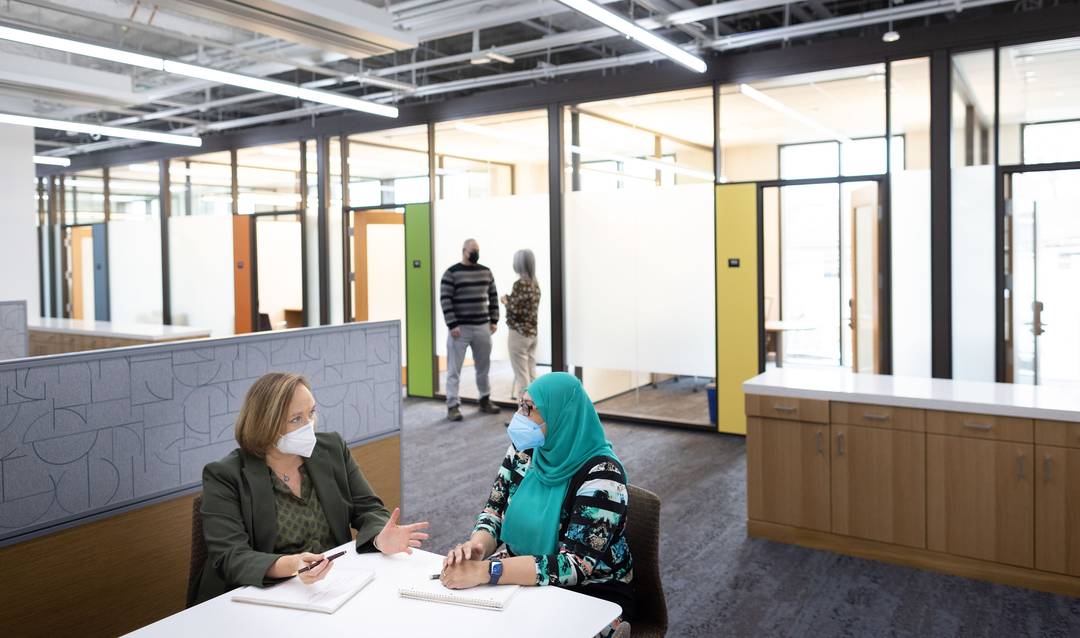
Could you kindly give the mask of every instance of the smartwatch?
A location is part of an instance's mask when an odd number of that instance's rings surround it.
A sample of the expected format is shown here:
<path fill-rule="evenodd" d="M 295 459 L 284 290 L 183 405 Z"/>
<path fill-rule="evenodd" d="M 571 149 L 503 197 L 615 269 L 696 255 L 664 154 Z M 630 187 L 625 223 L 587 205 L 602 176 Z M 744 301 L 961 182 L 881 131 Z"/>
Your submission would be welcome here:
<path fill-rule="evenodd" d="M 497 585 L 502 575 L 502 562 L 498 559 L 493 559 L 489 561 L 489 585 Z"/>

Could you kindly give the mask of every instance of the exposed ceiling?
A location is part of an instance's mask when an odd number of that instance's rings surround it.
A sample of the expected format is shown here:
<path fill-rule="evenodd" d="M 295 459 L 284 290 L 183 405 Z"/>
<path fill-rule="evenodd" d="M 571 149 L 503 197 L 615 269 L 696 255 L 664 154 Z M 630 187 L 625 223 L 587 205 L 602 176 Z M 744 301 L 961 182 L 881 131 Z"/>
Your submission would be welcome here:
<path fill-rule="evenodd" d="M 497 87 L 558 82 L 581 76 L 624 73 L 641 64 L 673 64 L 662 55 L 552 0 L 135 0 L 8 0 L 0 5 L 0 24 L 206 67 L 337 92 L 375 102 L 402 104 L 448 98 Z M 8 41 L 0 40 L 0 112 L 199 135 L 274 122 L 294 121 L 339 112 L 340 108 Z M 1043 3 L 996 0 L 921 1 L 851 0 L 793 2 L 782 0 L 595 0 L 612 11 L 703 58 L 739 48 L 784 46 L 856 33 L 874 34 L 993 12 L 1036 10 Z M 64 156 L 87 153 L 141 142 L 38 129 L 38 153 Z M 673 122 L 667 134 L 703 145 L 712 143 L 688 113 L 700 112 L 688 97 L 662 107 Z M 616 103 L 596 107 L 605 115 L 623 120 L 646 108 L 634 103 L 629 111 Z"/>

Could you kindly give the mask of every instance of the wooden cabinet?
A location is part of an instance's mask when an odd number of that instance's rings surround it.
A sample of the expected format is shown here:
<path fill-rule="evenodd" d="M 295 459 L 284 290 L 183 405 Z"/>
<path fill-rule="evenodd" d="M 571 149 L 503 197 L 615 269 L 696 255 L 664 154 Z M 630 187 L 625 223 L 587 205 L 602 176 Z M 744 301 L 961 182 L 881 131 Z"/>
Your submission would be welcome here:
<path fill-rule="evenodd" d="M 927 475 L 927 547 L 934 551 L 1031 568 L 1034 564 L 1034 476 L 1036 471 L 1033 445 L 1009 441 L 983 440 L 967 437 L 926 434 Z"/>
<path fill-rule="evenodd" d="M 855 425 L 924 432 L 926 420 L 925 410 L 921 409 L 836 402 L 831 402 L 830 414 L 832 423 Z"/>
<path fill-rule="evenodd" d="M 828 451 L 829 426 L 824 424 L 756 417 L 747 417 L 747 460 L 748 514 L 751 519 L 803 528 L 825 531 L 830 530 L 830 457 Z"/>
<path fill-rule="evenodd" d="M 1048 446 L 1036 446 L 1035 451 L 1035 558 L 1036 569 L 1076 576 L 1080 576 L 1080 449 Z"/>
<path fill-rule="evenodd" d="M 837 424 L 830 427 L 832 533 L 920 548 L 926 547 L 926 475 L 924 434 L 920 432 Z"/>
<path fill-rule="evenodd" d="M 828 423 L 830 415 L 829 410 L 829 401 L 814 399 L 808 399 L 761 395 L 745 395 L 745 413 L 750 416 L 807 422 Z"/>

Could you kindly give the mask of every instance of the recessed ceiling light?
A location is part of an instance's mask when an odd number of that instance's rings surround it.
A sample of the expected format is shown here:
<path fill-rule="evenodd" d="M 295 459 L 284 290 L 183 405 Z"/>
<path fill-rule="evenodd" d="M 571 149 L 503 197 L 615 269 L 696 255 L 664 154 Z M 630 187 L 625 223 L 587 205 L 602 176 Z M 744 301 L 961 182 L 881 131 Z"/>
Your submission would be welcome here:
<path fill-rule="evenodd" d="M 894 42 L 900 39 L 900 34 L 896 31 L 890 30 L 883 35 L 881 39 L 885 42 Z"/>

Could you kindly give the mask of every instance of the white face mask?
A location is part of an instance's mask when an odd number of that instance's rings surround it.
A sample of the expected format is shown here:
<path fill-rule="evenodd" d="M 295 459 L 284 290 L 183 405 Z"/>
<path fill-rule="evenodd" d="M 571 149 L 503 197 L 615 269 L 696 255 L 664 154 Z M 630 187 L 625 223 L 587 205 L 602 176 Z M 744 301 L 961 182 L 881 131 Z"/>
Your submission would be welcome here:
<path fill-rule="evenodd" d="M 316 444 L 316 438 L 314 430 L 314 419 L 303 426 L 292 432 L 287 433 L 280 438 L 277 447 L 282 453 L 291 454 L 296 454 L 306 458 L 310 456 Z"/>

